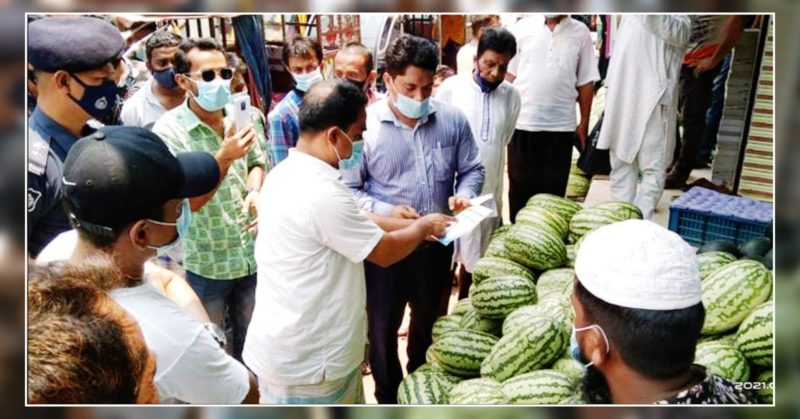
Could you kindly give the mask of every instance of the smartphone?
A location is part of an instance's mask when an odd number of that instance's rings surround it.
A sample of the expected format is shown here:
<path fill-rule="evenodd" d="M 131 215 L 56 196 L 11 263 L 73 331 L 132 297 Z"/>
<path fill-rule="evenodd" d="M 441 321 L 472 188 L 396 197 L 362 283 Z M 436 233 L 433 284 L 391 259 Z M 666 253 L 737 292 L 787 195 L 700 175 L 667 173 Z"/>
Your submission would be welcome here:
<path fill-rule="evenodd" d="M 242 129 L 248 124 L 251 123 L 251 113 L 249 108 L 250 104 L 250 99 L 249 95 L 238 95 L 233 98 L 234 112 L 236 130 L 237 132 Z"/>

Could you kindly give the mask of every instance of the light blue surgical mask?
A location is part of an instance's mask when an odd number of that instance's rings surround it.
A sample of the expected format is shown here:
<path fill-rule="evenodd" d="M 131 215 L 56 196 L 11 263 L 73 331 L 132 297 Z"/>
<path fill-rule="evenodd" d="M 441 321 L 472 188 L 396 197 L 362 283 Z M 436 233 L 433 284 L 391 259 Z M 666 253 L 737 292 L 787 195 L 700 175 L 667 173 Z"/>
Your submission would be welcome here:
<path fill-rule="evenodd" d="M 296 83 L 295 88 L 303 92 L 307 92 L 312 86 L 323 80 L 323 77 L 320 68 L 317 69 L 309 73 L 299 74 L 291 73 Z"/>
<path fill-rule="evenodd" d="M 594 324 L 589 326 L 578 328 L 572 327 L 570 342 L 570 354 L 573 359 L 578 362 L 586 368 L 594 364 L 593 362 L 589 362 L 581 352 L 577 339 L 577 332 L 586 331 L 592 329 L 597 329 L 601 334 L 604 340 L 606 348 L 606 354 L 608 354 L 610 346 L 606 335 L 603 329 L 598 325 Z"/>
<path fill-rule="evenodd" d="M 193 94 L 190 89 L 189 93 L 194 99 L 200 107 L 209 112 L 215 112 L 224 108 L 226 104 L 230 102 L 231 96 L 230 86 L 231 80 L 226 80 L 218 77 L 209 82 L 202 80 L 191 80 L 196 84 L 198 92 L 197 95 Z"/>
<path fill-rule="evenodd" d="M 335 146 L 331 145 L 338 158 L 339 170 L 347 170 L 355 167 L 359 167 L 363 158 L 363 152 L 364 140 L 353 141 L 343 130 L 341 130 L 352 146 L 351 157 L 344 159 L 342 159 Z"/>
<path fill-rule="evenodd" d="M 397 110 L 405 116 L 412 119 L 417 119 L 421 118 L 428 113 L 430 102 L 430 97 L 420 101 L 400 94 L 394 86 L 392 81 L 392 88 L 396 94 L 396 99 L 393 103 Z"/>
<path fill-rule="evenodd" d="M 152 223 L 165 226 L 175 226 L 177 231 L 175 238 L 169 243 L 159 246 L 148 246 L 148 247 L 156 250 L 159 257 L 166 255 L 179 243 L 180 238 L 186 236 L 191 222 L 191 207 L 188 199 L 184 199 L 181 208 L 181 213 L 174 223 L 172 223 L 149 219 L 146 220 Z"/>

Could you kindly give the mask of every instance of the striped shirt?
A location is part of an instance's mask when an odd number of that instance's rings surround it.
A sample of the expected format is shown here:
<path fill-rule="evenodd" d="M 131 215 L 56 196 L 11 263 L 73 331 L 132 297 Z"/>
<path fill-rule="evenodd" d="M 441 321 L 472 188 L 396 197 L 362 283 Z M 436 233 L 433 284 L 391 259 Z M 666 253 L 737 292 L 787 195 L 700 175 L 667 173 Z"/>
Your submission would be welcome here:
<path fill-rule="evenodd" d="M 273 167 L 283 160 L 288 156 L 288 149 L 295 147 L 299 136 L 299 128 L 298 111 L 303 99 L 301 95 L 294 89 L 293 89 L 282 99 L 268 115 L 269 134 L 268 147 L 268 154 L 270 166 Z"/>
<path fill-rule="evenodd" d="M 388 105 L 387 97 L 367 107 L 367 129 L 364 133 L 364 157 L 360 167 L 342 171 L 344 181 L 351 189 L 361 208 L 385 216 L 390 216 L 394 205 L 412 205 L 420 214 L 449 213 L 448 198 L 454 195 L 467 198 L 476 197 L 480 193 L 484 179 L 484 168 L 480 161 L 479 151 L 466 118 L 462 112 L 453 106 L 431 99 L 429 112 L 419 120 L 413 129 L 398 120 Z"/>

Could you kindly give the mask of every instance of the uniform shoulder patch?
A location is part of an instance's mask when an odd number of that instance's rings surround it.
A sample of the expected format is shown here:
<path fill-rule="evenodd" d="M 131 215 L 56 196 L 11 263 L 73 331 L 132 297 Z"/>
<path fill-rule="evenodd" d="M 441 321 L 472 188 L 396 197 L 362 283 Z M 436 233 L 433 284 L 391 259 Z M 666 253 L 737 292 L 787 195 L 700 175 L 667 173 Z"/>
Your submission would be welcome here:
<path fill-rule="evenodd" d="M 32 188 L 28 188 L 27 195 L 27 202 L 28 212 L 32 212 L 36 210 L 37 205 L 40 200 L 42 193 L 39 191 Z"/>

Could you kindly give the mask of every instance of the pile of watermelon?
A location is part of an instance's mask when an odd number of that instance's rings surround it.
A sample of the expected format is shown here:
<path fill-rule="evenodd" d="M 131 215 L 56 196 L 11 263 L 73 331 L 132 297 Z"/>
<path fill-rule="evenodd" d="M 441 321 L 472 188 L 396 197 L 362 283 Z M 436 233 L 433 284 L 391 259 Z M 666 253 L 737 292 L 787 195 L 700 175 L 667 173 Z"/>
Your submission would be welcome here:
<path fill-rule="evenodd" d="M 591 177 L 578 167 L 577 163 L 578 158 L 573 159 L 570 171 L 566 193 L 566 197 L 573 199 L 582 199 L 586 197 L 590 187 Z"/>
<path fill-rule="evenodd" d="M 580 246 L 582 238 L 600 226 L 629 219 L 641 219 L 641 212 L 632 204 L 621 202 L 606 202 L 587 209 L 569 199 L 540 193 L 531 198 L 525 208 L 518 213 L 515 224 L 502 227 L 495 232 L 485 256 L 475 264 L 469 298 L 459 301 L 448 315 L 438 318 L 432 330 L 433 343 L 428 349 L 425 364 L 404 379 L 398 389 L 398 403 L 403 404 L 583 404 L 579 387 L 585 369 L 569 355 L 569 338 L 575 315 L 570 299 L 573 287 L 575 250 Z M 772 274 L 759 262 L 718 253 L 713 255 L 698 255 L 703 275 L 703 301 L 707 308 L 704 336 L 698 345 L 696 362 L 723 377 L 737 381 L 772 381 L 772 301 L 768 301 L 772 284 Z M 771 403 L 771 389 L 759 393 L 764 403 Z"/>

